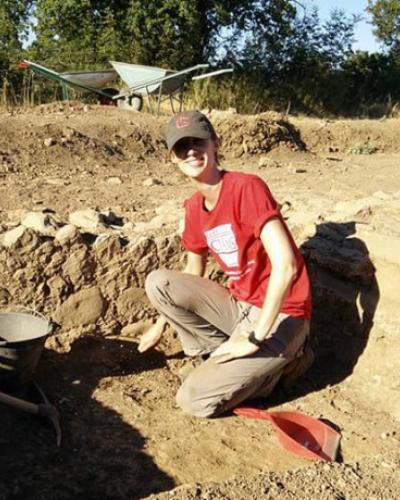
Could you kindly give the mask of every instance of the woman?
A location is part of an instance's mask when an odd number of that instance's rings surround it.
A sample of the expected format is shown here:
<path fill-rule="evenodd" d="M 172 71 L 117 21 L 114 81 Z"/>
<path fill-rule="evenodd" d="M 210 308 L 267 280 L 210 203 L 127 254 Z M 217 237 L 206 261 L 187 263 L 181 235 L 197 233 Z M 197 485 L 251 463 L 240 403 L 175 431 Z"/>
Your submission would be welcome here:
<path fill-rule="evenodd" d="M 174 116 L 168 124 L 166 136 L 173 163 L 193 182 L 197 192 L 185 202 L 185 224 L 181 242 L 187 251 L 187 263 L 183 272 L 164 270 L 153 271 L 146 279 L 146 291 L 149 299 L 161 315 L 157 321 L 142 337 L 139 344 L 139 351 L 144 352 L 156 345 L 161 337 L 167 321 L 177 330 L 185 354 L 203 361 L 187 375 L 177 394 L 178 405 L 185 411 L 195 416 L 206 417 L 216 416 L 234 407 L 246 399 L 268 395 L 282 376 L 298 376 L 307 369 L 311 360 L 311 351 L 303 352 L 308 333 L 311 308 L 309 280 L 303 260 L 280 213 L 279 208 L 265 183 L 255 175 L 225 171 L 218 168 L 218 139 L 213 127 L 206 116 L 196 111 L 187 111 Z M 229 278 L 229 289 L 203 277 L 209 251 Z"/>

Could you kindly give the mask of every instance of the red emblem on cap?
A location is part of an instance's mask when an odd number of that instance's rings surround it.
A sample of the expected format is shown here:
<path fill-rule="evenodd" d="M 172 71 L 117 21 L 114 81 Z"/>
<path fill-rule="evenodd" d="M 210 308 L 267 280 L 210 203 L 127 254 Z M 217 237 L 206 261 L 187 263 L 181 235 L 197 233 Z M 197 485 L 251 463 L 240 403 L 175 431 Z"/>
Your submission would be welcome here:
<path fill-rule="evenodd" d="M 184 128 L 190 125 L 190 118 L 187 114 L 183 113 L 180 113 L 176 118 L 176 127 L 179 128 L 177 129 Z"/>

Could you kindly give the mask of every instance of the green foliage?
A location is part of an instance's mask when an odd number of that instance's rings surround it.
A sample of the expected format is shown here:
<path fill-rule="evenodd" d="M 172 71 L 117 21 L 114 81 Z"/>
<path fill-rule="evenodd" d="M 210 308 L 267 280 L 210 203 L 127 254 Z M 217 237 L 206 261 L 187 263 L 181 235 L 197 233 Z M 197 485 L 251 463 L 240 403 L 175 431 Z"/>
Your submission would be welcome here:
<path fill-rule="evenodd" d="M 293 107 L 304 112 L 322 112 L 327 109 L 332 110 L 338 100 L 337 75 L 340 71 L 341 66 L 352 53 L 351 49 L 353 38 L 355 20 L 345 16 L 343 11 L 337 10 L 333 11 L 330 17 L 323 25 L 320 21 L 318 13 L 315 9 L 310 15 L 305 15 L 301 18 L 296 20 L 294 35 L 286 51 L 286 56 L 282 70 L 279 75 L 279 80 L 283 84 L 276 85 L 281 97 L 288 96 Z"/>
<path fill-rule="evenodd" d="M 137 63 L 169 67 L 180 69 L 192 65 L 194 61 L 202 62 L 208 40 L 209 30 L 207 23 L 207 18 L 203 13 L 199 13 L 197 9 L 197 2 L 170 0 L 150 0 L 145 2 L 133 0 L 128 11 L 128 27 L 131 35 L 130 60 Z"/>
<path fill-rule="evenodd" d="M 367 10 L 372 14 L 373 22 L 375 26 L 375 30 L 374 32 L 378 39 L 384 43 L 388 47 L 400 55 L 400 2 L 397 0 L 369 0 Z"/>
<path fill-rule="evenodd" d="M 180 69 L 206 61 L 216 67 L 231 65 L 236 69 L 233 74 L 191 84 L 191 103 L 197 107 L 207 106 L 220 108 L 233 107 L 240 112 L 254 113 L 270 109 L 317 114 L 353 114 L 373 109 L 380 112 L 400 100 L 399 2 L 392 0 L 369 0 L 369 8 L 379 37 L 391 50 L 385 54 L 352 53 L 354 28 L 357 18 L 347 16 L 336 8 L 327 21 L 321 22 L 317 9 L 305 12 L 296 0 L 109 0 L 0 0 L 0 94 L 14 88 L 15 100 L 27 93 L 27 86 L 42 95 L 53 96 L 57 90 L 54 84 L 38 77 L 27 83 L 28 75 L 15 70 L 15 62 L 22 57 L 33 60 L 58 71 L 109 67 L 109 59 Z M 36 20 L 32 28 L 37 38 L 26 50 L 21 47 L 26 38 L 30 14 Z"/>
<path fill-rule="evenodd" d="M 368 142 L 363 142 L 365 143 L 360 143 L 355 145 L 349 149 L 349 154 L 370 155 L 375 153 L 379 150 L 378 149 L 377 147 Z"/>
<path fill-rule="evenodd" d="M 390 54 L 369 54 L 365 52 L 358 52 L 346 61 L 343 67 L 345 75 L 345 79 L 343 83 L 346 87 L 354 103 L 361 104 L 369 104 L 381 100 L 390 96 L 397 99 L 400 99 L 400 61 Z M 348 106 L 352 106 L 349 101 Z"/>
<path fill-rule="evenodd" d="M 171 0 L 150 0 L 146 2 L 132 0 L 128 14 L 128 28 L 132 36 L 131 57 L 134 62 L 168 66 L 179 69 L 206 61 L 222 62 L 232 60 L 236 62 L 241 58 L 238 54 L 245 33 L 253 47 L 252 55 L 255 55 L 255 41 L 269 48 L 273 48 L 272 52 L 276 54 L 282 45 L 281 40 L 290 27 L 287 21 L 294 18 L 295 11 L 289 0 L 222 0 L 215 1 Z M 249 46 L 244 52 L 248 52 L 251 50 Z"/>
<path fill-rule="evenodd" d="M 279 27 L 270 40 L 267 32 L 263 38 L 258 30 L 247 35 L 246 45 L 238 52 L 241 64 L 236 70 L 232 85 L 235 89 L 236 103 L 231 105 L 241 111 L 250 112 L 254 110 L 263 111 L 270 109 L 287 110 L 318 114 L 323 114 L 328 110 L 333 113 L 340 112 L 341 100 L 344 92 L 339 83 L 342 77 L 341 66 L 352 53 L 353 32 L 356 19 L 345 16 L 341 10 L 334 10 L 325 24 L 320 21 L 318 12 L 315 8 L 311 13 L 293 17 L 293 11 L 281 12 L 281 20 L 275 19 L 275 24 Z M 266 32 L 271 23 L 264 25 Z M 234 59 L 232 54 L 232 64 Z"/>
<path fill-rule="evenodd" d="M 0 3 L 0 70 L 8 69 L 11 61 L 15 62 L 16 58 L 20 55 L 22 47 L 22 42 L 27 33 L 28 26 L 27 21 L 29 13 L 29 2 L 21 0 L 2 0 Z"/>
<path fill-rule="evenodd" d="M 31 2 L 22 0 L 1 0 L 0 5 L 0 90 L 1 88 L 0 101 L 6 105 L 9 101 L 14 102 L 18 100 L 23 78 L 20 72 L 15 71 L 16 65 L 22 54 L 22 42 L 26 38 L 28 31 L 28 20 Z"/>
<path fill-rule="evenodd" d="M 128 0 L 111 1 L 107 2 L 103 0 L 36 0 L 35 16 L 37 20 L 36 33 L 37 38 L 28 53 L 35 59 L 58 70 L 83 68 L 94 69 L 105 65 L 110 59 L 117 58 L 127 59 L 128 54 L 128 48 L 126 44 L 129 38 L 126 28 L 126 12 L 129 4 Z"/>

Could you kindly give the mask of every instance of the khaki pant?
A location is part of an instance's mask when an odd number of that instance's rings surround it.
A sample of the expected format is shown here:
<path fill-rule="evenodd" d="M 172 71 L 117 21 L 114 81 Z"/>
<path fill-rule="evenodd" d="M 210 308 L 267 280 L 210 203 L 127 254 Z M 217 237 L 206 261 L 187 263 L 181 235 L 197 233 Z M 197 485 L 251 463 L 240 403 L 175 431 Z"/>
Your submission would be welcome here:
<path fill-rule="evenodd" d="M 303 346 L 309 331 L 309 320 L 297 318 L 281 313 L 274 324 L 270 334 L 261 349 L 251 356 L 235 359 L 218 365 L 211 357 L 192 371 L 184 381 L 177 393 L 177 403 L 186 412 L 199 417 L 207 417 L 216 416 L 250 398 L 265 396 L 270 394 L 280 377 L 285 366 L 303 352 Z M 148 275 L 145 286 L 149 300 L 177 331 L 184 351 L 188 356 L 204 355 L 212 352 L 238 329 L 250 332 L 255 326 L 260 310 L 255 306 L 234 299 L 228 289 L 210 280 L 175 271 L 165 270 L 157 270 Z"/>

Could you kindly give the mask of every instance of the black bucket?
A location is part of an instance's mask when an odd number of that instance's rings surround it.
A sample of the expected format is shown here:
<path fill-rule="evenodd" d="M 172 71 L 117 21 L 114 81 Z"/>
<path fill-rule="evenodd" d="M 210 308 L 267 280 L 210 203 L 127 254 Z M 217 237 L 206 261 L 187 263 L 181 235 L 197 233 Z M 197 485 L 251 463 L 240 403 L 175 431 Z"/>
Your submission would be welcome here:
<path fill-rule="evenodd" d="M 31 381 L 42 352 L 46 338 L 50 333 L 52 329 L 51 322 L 34 311 L 31 313 L 20 313 L 8 312 L 0 313 L 0 390 L 8 390 L 15 391 L 25 388 Z"/>

